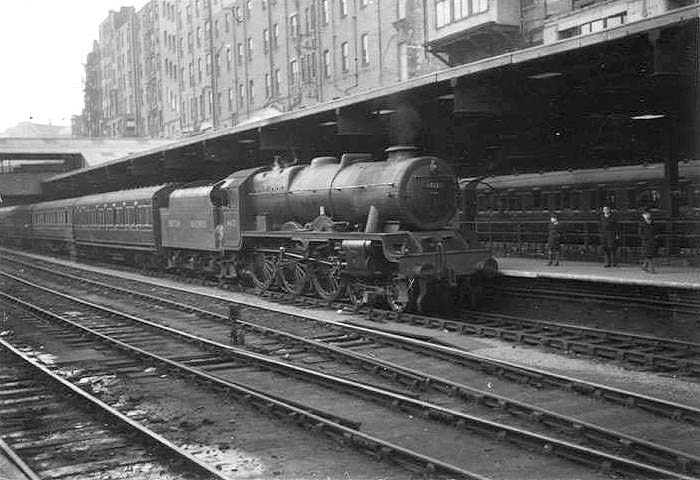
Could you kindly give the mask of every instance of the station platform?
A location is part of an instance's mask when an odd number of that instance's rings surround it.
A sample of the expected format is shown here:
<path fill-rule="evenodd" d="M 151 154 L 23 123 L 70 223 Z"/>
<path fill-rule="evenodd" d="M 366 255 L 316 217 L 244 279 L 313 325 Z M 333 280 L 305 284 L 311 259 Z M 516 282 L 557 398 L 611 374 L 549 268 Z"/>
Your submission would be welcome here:
<path fill-rule="evenodd" d="M 560 260 L 559 266 L 547 266 L 545 260 L 528 258 L 512 257 L 497 257 L 500 274 L 511 277 L 555 279 L 583 281 L 621 285 L 634 285 L 667 288 L 677 288 L 697 290 L 700 295 L 700 267 L 657 265 L 655 274 L 643 272 L 639 265 L 622 264 L 616 267 L 604 268 L 602 263 Z"/>

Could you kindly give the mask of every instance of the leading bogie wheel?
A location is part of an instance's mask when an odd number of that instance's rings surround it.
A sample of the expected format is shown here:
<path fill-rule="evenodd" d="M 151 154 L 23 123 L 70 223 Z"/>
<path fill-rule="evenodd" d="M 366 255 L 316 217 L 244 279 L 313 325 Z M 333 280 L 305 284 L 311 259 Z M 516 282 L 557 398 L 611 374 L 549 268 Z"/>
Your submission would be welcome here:
<path fill-rule="evenodd" d="M 414 297 L 412 285 L 407 280 L 394 277 L 388 282 L 386 290 L 386 300 L 388 305 L 394 312 L 401 313 L 411 309 Z"/>

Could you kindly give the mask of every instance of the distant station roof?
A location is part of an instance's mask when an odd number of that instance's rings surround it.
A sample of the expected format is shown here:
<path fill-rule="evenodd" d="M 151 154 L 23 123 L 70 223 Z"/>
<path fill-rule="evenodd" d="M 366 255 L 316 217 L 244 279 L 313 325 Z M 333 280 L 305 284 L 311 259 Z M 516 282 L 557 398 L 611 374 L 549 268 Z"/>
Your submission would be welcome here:
<path fill-rule="evenodd" d="M 617 159 L 628 149 L 643 147 L 616 144 L 603 135 L 612 136 L 636 116 L 640 118 L 658 108 L 668 113 L 660 117 L 676 118 L 683 138 L 693 138 L 697 128 L 689 111 L 698 100 L 685 101 L 698 67 L 697 52 L 686 52 L 697 48 L 697 30 L 700 6 L 696 4 L 609 29 L 512 52 L 453 67 L 385 87 L 364 91 L 302 109 L 281 113 L 270 111 L 268 117 L 248 120 L 234 126 L 189 137 L 163 145 L 155 145 L 103 163 L 55 176 L 44 183 L 46 197 L 55 198 L 172 181 L 185 181 L 222 177 L 236 169 L 250 167 L 269 160 L 264 153 L 293 151 L 305 160 L 312 154 L 346 151 L 380 151 L 388 142 L 407 143 L 404 133 L 419 124 L 422 137 L 412 136 L 433 153 L 455 159 L 480 142 L 482 149 L 470 151 L 471 159 L 486 156 L 490 141 L 514 158 L 525 158 L 531 165 L 543 158 L 551 162 L 575 161 L 595 154 L 604 159 Z M 407 113 L 399 116 L 403 105 Z M 514 144 L 520 151 L 512 154 Z"/>
<path fill-rule="evenodd" d="M 168 145 L 171 141 L 147 139 L 87 138 L 60 136 L 62 137 L 26 138 L 0 137 L 0 160 L 35 160 L 54 159 L 80 155 L 83 159 L 81 167 L 97 167 L 102 164 L 137 153 Z"/>

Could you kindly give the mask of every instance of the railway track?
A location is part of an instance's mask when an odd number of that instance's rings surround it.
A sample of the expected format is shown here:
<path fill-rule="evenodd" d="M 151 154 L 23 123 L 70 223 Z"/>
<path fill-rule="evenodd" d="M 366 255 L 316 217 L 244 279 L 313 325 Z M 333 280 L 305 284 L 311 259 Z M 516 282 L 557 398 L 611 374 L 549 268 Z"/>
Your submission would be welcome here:
<path fill-rule="evenodd" d="M 560 414 L 503 396 L 475 390 L 457 382 L 424 373 L 414 367 L 374 359 L 356 351 L 371 348 L 376 355 L 377 347 L 357 332 L 320 332 L 318 327 L 305 328 L 314 332 L 305 338 L 256 325 L 240 322 L 247 330 L 246 344 L 250 343 L 251 347 L 269 354 L 282 354 L 289 361 L 290 354 L 308 360 L 308 352 L 313 351 L 315 355 L 337 358 L 342 354 L 346 364 L 360 365 L 361 369 L 377 372 L 379 377 L 390 377 L 402 388 L 409 387 L 408 395 L 417 389 L 438 406 L 455 411 L 465 408 L 464 400 L 478 404 L 482 410 L 493 410 L 497 416 L 526 417 L 529 423 L 537 425 L 535 430 L 545 430 L 573 443 L 591 444 L 614 455 L 620 455 L 633 461 L 640 460 L 673 470 L 677 474 L 698 474 L 698 460 L 693 455 L 594 425 L 580 419 Z M 623 395 L 619 392 L 600 390 L 588 384 L 591 395 L 612 399 L 629 406 L 635 404 L 643 408 L 653 409 L 692 423 L 698 423 L 697 411 L 679 409 L 678 405 L 651 402 L 650 399 Z M 139 294 L 134 282 L 124 294 L 138 295 L 149 303 L 156 303 L 190 312 L 195 311 L 200 318 L 225 320 L 225 316 L 180 303 L 155 297 L 151 294 Z M 427 416 L 439 416 L 443 412 L 421 405 L 400 402 L 398 406 L 403 409 L 428 408 Z M 663 427 L 657 423 L 656 428 L 675 429 L 677 434 L 692 434 L 692 430 L 683 432 L 684 427 L 672 424 Z M 531 439 L 524 441 L 532 447 L 547 449 L 547 444 L 537 444 Z M 613 464 L 599 457 L 591 461 L 609 467 Z M 497 435 L 515 437 L 512 432 L 499 429 Z M 98 284 L 99 289 L 110 288 L 111 292 L 120 291 L 104 284 Z M 262 338 L 255 340 L 247 336 L 253 332 Z M 577 458 L 591 460 L 591 452 Z M 619 413 L 609 412 L 610 417 L 619 417 Z M 514 370 L 504 374 L 519 373 L 522 380 L 522 373 Z M 621 419 L 627 422 L 631 420 L 628 416 Z M 618 465 L 616 469 L 625 470 Z"/>
<path fill-rule="evenodd" d="M 378 322 L 395 322 L 459 334 L 496 339 L 519 344 L 609 361 L 613 361 L 636 367 L 688 377 L 700 377 L 700 344 L 656 336 L 628 333 L 622 331 L 588 327 L 556 322 L 469 310 L 462 310 L 452 319 L 407 313 L 400 314 L 386 310 L 370 308 L 362 310 L 370 320 Z M 329 304 L 316 298 L 294 297 L 280 292 L 268 291 L 264 296 L 274 301 L 314 307 L 348 308 L 346 304 L 338 303 Z"/>
<path fill-rule="evenodd" d="M 46 297 L 47 291 L 33 289 L 29 294 L 34 301 L 50 302 L 53 309 L 70 308 L 70 320 L 4 292 L 0 293 L 3 302 L 20 307 L 52 323 L 59 322 L 93 338 L 96 343 L 107 343 L 114 347 L 145 360 L 161 369 L 208 384 L 269 414 L 286 419 L 346 444 L 354 445 L 360 450 L 413 471 L 420 471 L 429 476 L 472 479 L 488 478 L 464 468 L 411 450 L 401 445 L 358 430 L 361 422 L 310 406 L 307 402 L 286 398 L 280 391 L 293 390 L 308 373 L 298 369 L 286 378 L 273 369 L 283 367 L 260 356 L 257 363 L 252 355 L 236 355 L 234 350 L 226 346 L 170 330 L 166 336 L 154 335 L 151 328 L 139 328 L 139 319 L 113 311 L 106 311 L 95 306 L 89 307 L 78 299 L 55 294 L 51 300 Z M 402 437 L 415 438 L 423 431 L 420 422 L 407 422 L 405 415 L 396 415 L 374 432 Z M 316 378 L 296 396 L 301 399 L 319 395 L 319 388 L 325 382 L 341 382 L 347 392 L 358 386 L 327 375 L 324 379 Z M 383 396 L 382 390 L 365 387 L 363 394 L 367 396 Z M 246 385 L 225 379 L 231 377 L 247 379 Z M 365 407 L 358 410 L 378 415 Z M 277 393 L 267 394 L 262 390 L 271 390 Z M 373 422 L 380 423 L 379 418 L 386 418 L 381 415 Z M 104 315 L 95 314 L 100 309 Z M 199 348 L 206 343 L 207 349 Z M 258 388 L 250 387 L 253 382 Z M 218 355 L 210 350 L 220 351 Z"/>
<path fill-rule="evenodd" d="M 60 478 L 93 479 L 120 478 L 149 479 L 161 476 L 173 479 L 188 479 L 223 478 L 220 473 L 170 442 L 53 373 L 4 340 L 0 338 L 0 449 L 18 468 L 26 478 L 31 480 Z"/>

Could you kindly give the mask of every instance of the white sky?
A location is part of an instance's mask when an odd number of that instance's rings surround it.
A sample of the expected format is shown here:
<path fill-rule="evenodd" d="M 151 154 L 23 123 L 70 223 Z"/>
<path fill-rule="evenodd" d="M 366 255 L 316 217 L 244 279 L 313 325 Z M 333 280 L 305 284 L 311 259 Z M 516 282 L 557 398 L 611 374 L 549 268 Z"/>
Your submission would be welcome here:
<path fill-rule="evenodd" d="M 0 132 L 23 121 L 69 125 L 71 116 L 82 112 L 83 96 L 84 63 L 94 40 L 98 40 L 98 26 L 107 16 L 110 9 L 117 10 L 122 6 L 134 6 L 138 11 L 148 0 L 0 0 Z"/>

